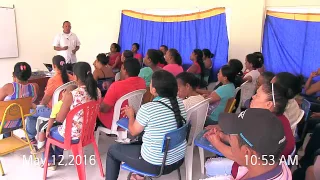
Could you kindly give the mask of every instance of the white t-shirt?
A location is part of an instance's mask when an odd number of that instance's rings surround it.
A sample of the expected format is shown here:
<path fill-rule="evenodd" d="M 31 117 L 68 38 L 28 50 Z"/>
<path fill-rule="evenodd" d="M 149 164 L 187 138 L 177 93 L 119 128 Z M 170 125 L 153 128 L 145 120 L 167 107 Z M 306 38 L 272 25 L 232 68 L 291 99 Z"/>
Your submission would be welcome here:
<path fill-rule="evenodd" d="M 186 110 L 187 110 L 193 106 L 206 99 L 204 97 L 200 95 L 195 95 L 197 96 L 191 96 L 188 98 L 183 100 L 183 104 L 184 104 Z"/>
<path fill-rule="evenodd" d="M 257 80 L 260 75 L 260 72 L 257 70 L 252 70 L 243 77 L 245 78 L 249 76 L 253 77 L 251 82 L 248 82 L 241 87 L 241 106 L 243 106 L 244 102 L 248 99 L 249 99 L 254 95 L 256 90 L 256 86 Z"/>
<path fill-rule="evenodd" d="M 63 47 L 68 46 L 68 48 L 67 50 L 57 51 L 57 55 L 60 55 L 64 57 L 66 61 L 66 63 L 75 63 L 77 62 L 76 55 L 72 53 L 72 49 L 73 50 L 78 46 L 80 46 L 80 42 L 78 38 L 75 33 L 70 32 L 69 34 L 65 34 L 64 32 L 57 34 L 56 36 L 53 43 L 53 46 L 59 47 Z"/>

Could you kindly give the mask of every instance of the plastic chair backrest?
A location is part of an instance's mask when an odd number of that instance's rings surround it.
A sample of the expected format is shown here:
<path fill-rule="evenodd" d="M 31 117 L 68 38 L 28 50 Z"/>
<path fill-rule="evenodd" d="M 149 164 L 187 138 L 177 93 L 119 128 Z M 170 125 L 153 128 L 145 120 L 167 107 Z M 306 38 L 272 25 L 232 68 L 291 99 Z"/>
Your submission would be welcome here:
<path fill-rule="evenodd" d="M 15 100 L 5 101 L 0 101 L 0 122 L 5 121 L 3 120 L 7 121 L 16 120 L 30 113 L 30 111 L 32 103 L 32 97 L 29 97 L 25 98 L 20 98 Z M 21 112 L 22 109 L 22 114 Z M 21 106 L 21 110 L 20 108 Z"/>
<path fill-rule="evenodd" d="M 229 98 L 227 102 L 226 106 L 224 110 L 224 112 L 228 113 L 232 113 L 234 107 L 236 102 L 236 100 L 233 96 L 232 98 Z"/>
<path fill-rule="evenodd" d="M 21 123 L 17 123 L 14 127 L 10 127 L 10 129 L 16 129 L 16 128 L 24 126 L 24 117 L 29 116 L 31 107 L 32 97 L 28 97 L 26 98 L 22 98 L 14 100 L 8 101 L 0 101 L 0 134 L 2 134 L 2 133 L 5 128 L 6 122 L 9 121 L 21 119 L 22 121 L 22 126 L 17 126 Z"/>
<path fill-rule="evenodd" d="M 52 108 L 59 100 L 59 98 L 62 91 L 66 89 L 70 86 L 73 85 L 77 85 L 75 81 L 71 81 L 69 82 L 64 84 L 59 87 L 54 91 L 52 99 Z"/>
<path fill-rule="evenodd" d="M 191 124 L 187 123 L 181 127 L 177 129 L 171 131 L 166 134 L 165 135 L 163 141 L 162 153 L 165 152 L 167 152 L 177 147 L 182 144 L 182 143 L 186 141 L 186 139 L 188 132 L 188 126 Z"/>
<path fill-rule="evenodd" d="M 309 115 L 311 104 L 308 100 L 304 99 L 303 100 L 301 106 L 301 108 L 304 112 L 304 118 L 305 116 L 304 120 L 306 123 L 307 119 L 308 121 Z"/>
<path fill-rule="evenodd" d="M 291 128 L 292 130 L 296 128 L 297 124 L 303 119 L 305 113 L 304 110 L 299 110 L 301 111 L 297 121 L 294 122 L 291 126 Z"/>
<path fill-rule="evenodd" d="M 120 113 L 122 105 L 124 101 L 128 100 L 129 107 L 130 106 L 134 108 L 135 112 L 137 112 L 141 105 L 143 96 L 145 94 L 146 90 L 145 89 L 141 89 L 129 93 L 123 96 L 119 99 L 117 101 L 114 107 L 113 120 L 112 124 L 111 129 L 112 130 L 116 131 L 118 126 L 116 123 L 120 118 Z"/>
<path fill-rule="evenodd" d="M 115 81 L 119 81 L 121 77 L 120 76 L 120 72 L 116 73 L 115 77 Z"/>
<path fill-rule="evenodd" d="M 191 127 L 188 140 L 189 138 L 188 145 L 189 145 L 193 143 L 196 136 L 202 130 L 203 130 L 204 123 L 205 123 L 208 110 L 209 104 L 210 99 L 205 99 L 187 110 L 187 122 L 190 123 Z"/>
<path fill-rule="evenodd" d="M 64 144 L 66 147 L 70 147 L 71 143 L 71 132 L 74 116 L 79 116 L 79 114 L 83 117 L 82 126 L 82 128 L 80 140 L 82 144 L 82 146 L 86 146 L 87 144 L 91 143 L 94 138 L 94 131 L 96 123 L 96 119 L 99 111 L 99 104 L 100 106 L 99 100 L 97 101 L 91 101 L 80 105 L 71 110 L 68 114 L 66 120 L 65 135 L 65 139 Z"/>

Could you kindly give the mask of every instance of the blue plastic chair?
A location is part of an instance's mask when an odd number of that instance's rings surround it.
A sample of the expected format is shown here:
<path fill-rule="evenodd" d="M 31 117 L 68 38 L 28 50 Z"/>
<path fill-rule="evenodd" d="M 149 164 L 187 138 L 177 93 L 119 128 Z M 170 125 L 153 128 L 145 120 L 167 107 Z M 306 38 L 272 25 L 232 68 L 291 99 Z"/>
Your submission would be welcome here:
<path fill-rule="evenodd" d="M 298 137 L 296 137 L 296 141 L 299 142 L 301 142 L 302 140 L 302 144 L 307 132 L 308 121 L 307 121 L 309 118 L 311 104 L 308 100 L 304 99 L 301 105 L 301 108 L 304 112 L 304 124 L 305 122 L 302 133 L 300 138 Z M 299 148 L 301 147 L 299 146 L 298 146 Z"/>
<path fill-rule="evenodd" d="M 161 168 L 159 174 L 152 174 L 140 171 L 137 170 L 132 167 L 131 167 L 125 163 L 121 166 L 124 170 L 130 171 L 129 175 L 128 176 L 128 180 L 129 180 L 132 174 L 133 173 L 141 175 L 145 177 L 145 179 L 159 178 L 160 177 L 163 175 L 164 175 L 164 170 L 166 162 L 167 156 L 168 151 L 177 147 L 183 143 L 187 139 L 190 123 L 186 124 L 180 128 L 172 131 L 168 133 L 164 136 L 163 142 L 162 153 L 164 153 L 163 162 L 162 160 Z M 181 176 L 180 167 L 176 170 L 178 170 L 179 180 L 181 180 Z"/>
<path fill-rule="evenodd" d="M 223 156 L 223 154 L 216 149 L 216 148 L 212 146 L 210 142 L 204 137 L 203 136 L 207 131 L 208 130 L 204 130 L 200 132 L 195 139 L 194 142 L 195 145 L 208 151 L 218 155 L 221 156 Z"/>

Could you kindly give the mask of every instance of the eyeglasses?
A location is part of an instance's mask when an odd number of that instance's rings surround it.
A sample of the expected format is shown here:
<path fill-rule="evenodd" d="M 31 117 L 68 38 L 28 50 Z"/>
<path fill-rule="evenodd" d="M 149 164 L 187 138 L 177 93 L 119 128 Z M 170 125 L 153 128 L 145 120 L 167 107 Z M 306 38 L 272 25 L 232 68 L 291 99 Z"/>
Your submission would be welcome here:
<path fill-rule="evenodd" d="M 274 89 L 274 83 L 272 83 L 272 98 L 274 106 L 274 108 L 276 104 L 275 103 Z"/>

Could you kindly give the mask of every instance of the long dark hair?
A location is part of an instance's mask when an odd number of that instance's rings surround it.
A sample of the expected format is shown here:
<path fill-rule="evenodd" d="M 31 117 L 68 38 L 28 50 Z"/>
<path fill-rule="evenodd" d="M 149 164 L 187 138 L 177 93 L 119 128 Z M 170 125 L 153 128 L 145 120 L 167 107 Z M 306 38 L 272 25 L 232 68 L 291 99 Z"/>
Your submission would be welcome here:
<path fill-rule="evenodd" d="M 196 55 L 196 59 L 198 64 L 199 64 L 201 71 L 201 79 L 200 77 L 201 82 L 204 81 L 205 67 L 203 60 L 203 52 L 199 49 L 194 49 L 193 53 Z"/>
<path fill-rule="evenodd" d="M 192 73 L 187 72 L 183 72 L 179 74 L 176 77 L 176 79 L 180 79 L 183 85 L 186 86 L 184 85 L 189 84 L 192 88 L 193 90 L 197 90 L 196 89 L 199 85 L 200 83 L 198 78 Z"/>
<path fill-rule="evenodd" d="M 243 70 L 243 65 L 241 61 L 237 59 L 230 59 L 228 63 L 229 65 L 234 71 L 237 75 L 241 76 L 243 75 L 242 68 Z"/>
<path fill-rule="evenodd" d="M 116 43 L 112 43 L 111 46 L 114 45 L 115 49 L 116 47 L 116 52 L 120 52 L 121 50 L 121 46 L 120 45 Z"/>
<path fill-rule="evenodd" d="M 167 62 L 165 60 L 164 55 L 162 51 L 158 50 L 158 52 L 160 56 L 159 63 L 162 64 L 167 65 Z"/>
<path fill-rule="evenodd" d="M 161 57 L 160 52 L 159 54 L 158 50 L 153 49 L 149 49 L 147 52 L 148 57 L 151 59 L 151 63 L 154 65 L 157 65 L 158 64 Z"/>
<path fill-rule="evenodd" d="M 289 91 L 292 91 L 292 96 L 289 96 L 289 99 L 291 99 L 298 94 L 301 93 L 302 89 L 302 84 L 304 84 L 304 80 L 303 76 L 299 75 L 300 76 L 296 76 L 290 73 L 286 72 L 283 72 L 276 74 L 276 83 L 277 83 L 284 87 L 289 89 Z"/>
<path fill-rule="evenodd" d="M 175 78 L 172 74 L 167 71 L 163 70 L 159 70 L 159 71 L 154 72 L 152 76 L 152 85 L 156 90 L 157 94 L 161 97 L 169 99 L 174 113 L 178 128 L 182 127 L 185 122 L 184 118 L 181 115 L 181 113 L 177 98 L 178 87 L 177 82 Z"/>
<path fill-rule="evenodd" d="M 268 96 L 268 101 L 273 101 L 272 90 L 273 89 L 274 97 L 275 104 L 273 109 L 274 113 L 278 115 L 282 115 L 284 112 L 287 105 L 289 99 L 294 96 L 294 95 L 293 91 L 288 88 L 285 87 L 280 85 L 279 83 L 274 83 L 266 82 L 261 86 L 264 93 L 266 93 Z M 271 87 L 273 86 L 273 88 Z"/>
<path fill-rule="evenodd" d="M 91 66 L 86 62 L 79 62 L 74 65 L 73 70 L 74 73 L 81 82 L 85 84 L 87 93 L 88 93 L 91 98 L 97 100 L 98 98 L 97 87 L 97 83 L 95 79 L 94 80 L 93 75 L 91 71 Z"/>
<path fill-rule="evenodd" d="M 19 62 L 15 64 L 14 69 L 13 75 L 19 80 L 22 81 L 28 81 L 28 80 L 31 76 L 32 72 L 31 71 L 31 67 L 28 63 L 24 62 Z"/>
<path fill-rule="evenodd" d="M 70 81 L 69 78 L 67 71 L 65 59 L 64 57 L 60 55 L 55 55 L 57 56 L 54 56 L 52 60 L 52 64 L 53 64 L 59 69 L 61 73 L 61 77 L 64 84 Z"/>
<path fill-rule="evenodd" d="M 264 63 L 264 59 L 262 54 L 258 52 L 254 52 L 256 53 L 248 54 L 246 57 L 247 61 L 251 64 L 253 65 L 251 66 L 255 69 L 261 68 L 262 67 Z"/>
<path fill-rule="evenodd" d="M 182 63 L 182 59 L 180 54 L 177 50 L 172 48 L 173 49 L 170 49 L 168 50 L 170 54 L 173 58 L 176 64 L 180 65 L 181 67 Z"/>
<path fill-rule="evenodd" d="M 227 79 L 230 83 L 234 83 L 235 82 L 235 78 L 236 74 L 234 70 L 228 65 L 223 65 L 225 66 L 222 66 L 220 70 L 221 70 L 222 75 L 225 77 L 227 77 Z"/>

